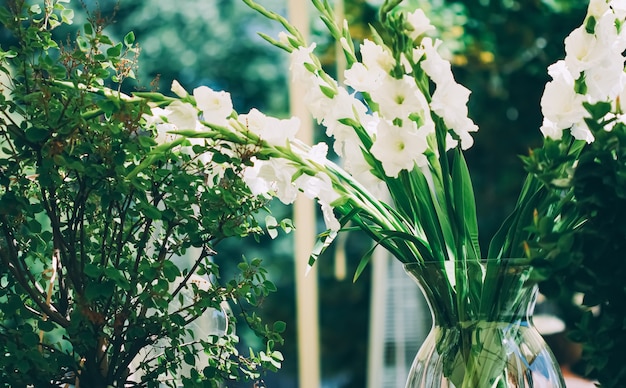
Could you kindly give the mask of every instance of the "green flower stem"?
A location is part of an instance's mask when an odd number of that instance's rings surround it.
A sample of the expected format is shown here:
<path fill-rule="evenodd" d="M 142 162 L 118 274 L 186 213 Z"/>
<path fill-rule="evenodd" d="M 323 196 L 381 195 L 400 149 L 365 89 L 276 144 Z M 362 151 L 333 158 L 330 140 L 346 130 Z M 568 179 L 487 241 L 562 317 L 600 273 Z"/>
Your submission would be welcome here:
<path fill-rule="evenodd" d="M 306 43 L 302 35 L 287 19 L 280 15 L 272 11 L 268 10 L 259 4 L 252 0 L 243 0 L 244 3 L 264 16 L 272 20 L 279 22 L 292 36 L 296 38 L 297 45 L 302 46 L 306 46 Z M 287 46 L 281 45 L 278 47 L 285 49 Z"/>

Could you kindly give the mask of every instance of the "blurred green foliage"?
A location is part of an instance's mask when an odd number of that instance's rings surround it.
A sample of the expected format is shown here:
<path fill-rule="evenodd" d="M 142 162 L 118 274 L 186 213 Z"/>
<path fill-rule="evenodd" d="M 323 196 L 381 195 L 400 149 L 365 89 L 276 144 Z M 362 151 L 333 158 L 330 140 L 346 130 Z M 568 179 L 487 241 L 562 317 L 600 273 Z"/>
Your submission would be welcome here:
<path fill-rule="evenodd" d="M 127 0 L 99 2 L 95 0 L 82 0 L 83 6 L 93 14 L 114 19 L 107 30 L 113 38 L 121 39 L 127 31 L 133 31 L 141 50 L 139 60 L 138 83 L 137 88 L 155 88 L 169 92 L 171 82 L 176 79 L 186 88 L 191 89 L 200 85 L 206 85 L 216 90 L 227 90 L 232 94 L 237 111 L 254 106 L 268 113 L 281 114 L 287 111 L 286 75 L 285 68 L 282 64 L 286 57 L 267 47 L 257 35 L 258 30 L 274 35 L 280 32 L 270 22 L 259 17 L 241 2 L 234 0 L 224 0 L 134 1 Z M 285 2 L 281 0 L 269 0 L 266 5 L 278 10 L 285 9 Z M 86 15 L 77 13 L 77 22 Z"/>

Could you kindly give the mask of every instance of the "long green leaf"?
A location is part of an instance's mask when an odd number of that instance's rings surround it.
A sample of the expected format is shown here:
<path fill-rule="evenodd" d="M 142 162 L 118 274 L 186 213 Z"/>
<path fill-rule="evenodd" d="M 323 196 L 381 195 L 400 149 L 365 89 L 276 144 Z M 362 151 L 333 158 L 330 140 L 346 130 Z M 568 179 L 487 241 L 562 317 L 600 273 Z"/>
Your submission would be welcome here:
<path fill-rule="evenodd" d="M 454 154 L 452 173 L 452 177 L 453 197 L 458 226 L 463 229 L 464 238 L 468 238 L 471 245 L 468 250 L 469 257 L 476 259 L 480 258 L 479 236 L 477 219 L 475 198 L 470 175 L 466 162 L 460 149 L 456 147 Z"/>

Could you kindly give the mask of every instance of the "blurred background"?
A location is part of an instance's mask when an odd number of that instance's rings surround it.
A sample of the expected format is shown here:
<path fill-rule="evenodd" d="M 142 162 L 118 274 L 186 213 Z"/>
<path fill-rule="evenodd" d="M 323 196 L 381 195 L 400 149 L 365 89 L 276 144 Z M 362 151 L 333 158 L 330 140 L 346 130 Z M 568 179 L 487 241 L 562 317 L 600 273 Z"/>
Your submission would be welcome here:
<path fill-rule="evenodd" d="M 485 250 L 489 239 L 514 205 L 524 174 L 519 157 L 541 143 L 539 98 L 548 79 L 546 68 L 564 55 L 563 38 L 583 21 L 587 0 L 470 0 L 456 1 L 434 0 L 404 0 L 403 7 L 422 7 L 436 26 L 452 61 L 457 81 L 471 89 L 470 115 L 480 128 L 473 147 L 466 154 L 475 187 L 482 244 Z M 247 8 L 240 0 L 136 0 L 102 1 L 83 0 L 72 4 L 77 13 L 75 22 L 79 27 L 85 15 L 81 8 L 93 11 L 100 7 L 103 16 L 112 17 L 108 33 L 119 40 L 129 31 L 133 31 L 140 46 L 138 82 L 133 88 L 151 90 L 156 84 L 163 93 L 168 93 L 172 80 L 177 79 L 188 91 L 199 85 L 230 91 L 237 111 L 245 112 L 254 107 L 268 114 L 284 117 L 289 115 L 287 56 L 258 37 L 257 31 L 276 37 L 282 28 Z M 372 370 L 387 365 L 405 369 L 417 350 L 420 338 L 429 328 L 427 311 L 418 299 L 419 292 L 413 284 L 406 285 L 405 274 L 385 262 L 375 271 L 372 264 L 355 283 L 351 278 L 361 256 L 369 247 L 367 238 L 352 232 L 317 262 L 318 305 L 319 337 L 321 387 L 367 387 L 398 386 L 397 382 L 372 382 Z M 308 352 L 298 353 L 293 233 L 274 240 L 230 242 L 220 246 L 217 261 L 226 272 L 241 256 L 262 258 L 279 290 L 266 299 L 259 314 L 271 321 L 280 320 L 287 322 L 283 352 L 285 360 L 281 371 L 263 377 L 267 387 L 278 388 L 303 387 L 299 374 L 298 357 Z M 380 0 L 345 0 L 342 7 L 356 39 L 368 38 L 370 24 L 375 25 Z M 310 16 L 311 40 L 317 42 L 319 55 L 330 73 L 336 68 L 335 48 L 311 7 L 304 6 L 296 10 Z M 257 0 L 265 7 L 286 15 L 288 10 L 287 0 Z M 242 350 L 259 341 L 241 328 Z M 290 215 L 290 209 L 274 204 L 272 209 L 276 218 Z M 399 313 L 407 315 L 407 324 L 391 330 L 391 326 L 399 324 Z M 374 281 L 373 273 L 388 273 L 382 283 Z M 316 127 L 314 136 L 321 140 L 324 130 Z M 319 225 L 309 233 L 318 233 L 323 227 Z M 396 333 L 396 338 L 386 339 L 390 331 Z M 406 304 L 393 304 L 402 299 Z"/>

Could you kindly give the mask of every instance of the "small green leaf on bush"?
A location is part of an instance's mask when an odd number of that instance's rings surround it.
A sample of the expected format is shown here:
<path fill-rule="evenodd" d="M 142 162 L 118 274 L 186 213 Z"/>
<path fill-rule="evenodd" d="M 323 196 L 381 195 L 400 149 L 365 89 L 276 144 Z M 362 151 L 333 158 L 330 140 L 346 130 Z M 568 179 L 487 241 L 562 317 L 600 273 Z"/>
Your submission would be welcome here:
<path fill-rule="evenodd" d="M 163 265 L 163 274 L 166 279 L 170 282 L 172 282 L 181 274 L 179 269 L 175 264 L 170 261 L 165 261 Z"/>
<path fill-rule="evenodd" d="M 142 136 L 137 136 L 137 139 L 140 145 L 143 147 L 148 148 L 157 145 L 157 143 L 153 138 L 149 136 L 145 136 L 141 135 Z"/>
<path fill-rule="evenodd" d="M 68 24 L 72 24 L 72 21 L 74 17 L 74 11 L 71 9 L 64 9 L 61 13 L 62 22 Z"/>
<path fill-rule="evenodd" d="M 118 57 L 121 55 L 122 45 L 120 42 L 119 44 L 118 44 L 107 49 L 107 56 L 112 57 Z"/>
<path fill-rule="evenodd" d="M 161 212 L 154 206 L 148 203 L 142 203 L 140 206 L 145 216 L 151 219 L 155 220 L 159 220 L 163 217 L 161 217 Z"/>
<path fill-rule="evenodd" d="M 275 321 L 273 325 L 273 330 L 276 332 L 281 333 L 285 331 L 286 329 L 286 323 L 283 321 Z"/>
<path fill-rule="evenodd" d="M 83 28 L 86 35 L 93 35 L 93 25 L 92 27 L 91 23 L 85 23 Z"/>
<path fill-rule="evenodd" d="M 269 291 L 272 292 L 278 291 L 277 290 L 277 289 L 273 282 L 266 280 L 264 283 L 265 288 Z"/>
<path fill-rule="evenodd" d="M 132 46 L 135 40 L 135 37 L 134 32 L 131 31 L 126 34 L 123 40 L 125 45 L 128 47 Z"/>
<path fill-rule="evenodd" d="M 50 133 L 46 130 L 42 128 L 32 127 L 27 130 L 25 134 L 28 141 L 37 143 L 42 141 L 48 137 L 49 134 Z"/>
<path fill-rule="evenodd" d="M 195 359 L 194 355 L 190 353 L 186 353 L 183 357 L 186 364 L 192 366 L 196 365 L 195 364 Z"/>
<path fill-rule="evenodd" d="M 104 35 L 103 35 L 101 36 L 100 37 L 100 42 L 103 44 L 113 45 L 112 41 L 111 40 L 108 36 Z"/>
<path fill-rule="evenodd" d="M 78 47 L 81 51 L 85 52 L 89 51 L 90 47 L 90 43 L 89 42 L 86 38 L 82 36 L 78 36 L 76 39 L 76 43 Z"/>

